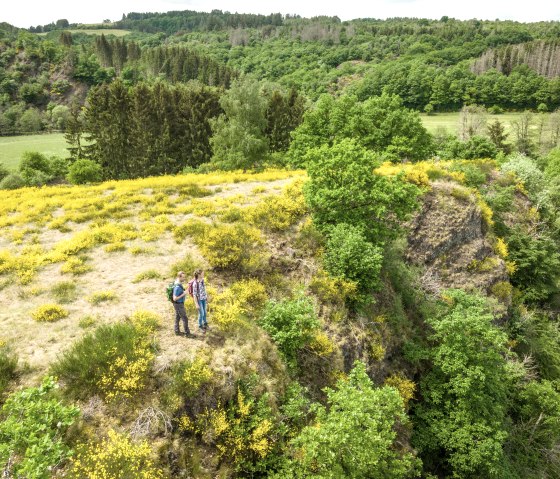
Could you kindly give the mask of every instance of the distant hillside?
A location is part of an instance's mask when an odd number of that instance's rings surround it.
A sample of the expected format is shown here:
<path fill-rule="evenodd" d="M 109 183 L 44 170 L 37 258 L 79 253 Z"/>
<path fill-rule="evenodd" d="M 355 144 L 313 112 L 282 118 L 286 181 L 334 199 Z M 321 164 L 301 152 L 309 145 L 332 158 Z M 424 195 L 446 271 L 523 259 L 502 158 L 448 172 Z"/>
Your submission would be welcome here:
<path fill-rule="evenodd" d="M 556 40 L 550 41 L 538 41 L 520 44 L 521 45 L 510 45 L 497 49 L 491 49 L 487 51 L 473 63 L 472 71 L 477 74 L 483 73 L 491 69 L 495 69 L 502 73 L 509 75 L 514 68 L 521 65 L 525 65 L 537 72 L 540 75 L 550 78 L 554 78 L 560 76 L 560 41 Z"/>

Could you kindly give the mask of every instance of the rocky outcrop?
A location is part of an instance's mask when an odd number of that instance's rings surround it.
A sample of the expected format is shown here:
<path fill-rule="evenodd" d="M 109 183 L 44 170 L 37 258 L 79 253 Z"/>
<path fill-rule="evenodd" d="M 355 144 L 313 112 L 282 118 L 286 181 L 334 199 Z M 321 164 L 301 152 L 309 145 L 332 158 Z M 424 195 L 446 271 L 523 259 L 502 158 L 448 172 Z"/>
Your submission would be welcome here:
<path fill-rule="evenodd" d="M 476 198 L 466 189 L 452 182 L 433 182 L 431 191 L 424 197 L 422 209 L 410 222 L 410 232 L 408 236 L 407 260 L 411 263 L 424 268 L 422 282 L 424 289 L 435 294 L 446 288 L 460 288 L 468 290 L 480 290 L 489 294 L 495 284 L 509 281 L 504 261 L 495 253 Z"/>

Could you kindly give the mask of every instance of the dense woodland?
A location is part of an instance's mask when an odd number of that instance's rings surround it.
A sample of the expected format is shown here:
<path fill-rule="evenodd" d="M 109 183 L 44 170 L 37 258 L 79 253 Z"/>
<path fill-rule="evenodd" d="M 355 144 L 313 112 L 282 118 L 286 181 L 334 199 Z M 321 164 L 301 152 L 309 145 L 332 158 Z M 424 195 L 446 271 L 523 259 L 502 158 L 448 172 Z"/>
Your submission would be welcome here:
<path fill-rule="evenodd" d="M 131 282 L 156 281 L 163 302 L 163 280 L 204 265 L 213 283 L 210 340 L 189 359 L 158 364 L 161 317 L 146 311 L 128 313 L 125 322 L 82 320 L 85 331 L 55 359 L 41 385 L 21 387 L 30 374 L 18 361 L 18 347 L 0 340 L 0 466 L 7 477 L 134 478 L 179 477 L 373 479 L 445 478 L 544 479 L 560 477 L 560 79 L 556 67 L 560 23 L 402 19 L 341 21 L 337 18 L 187 12 L 131 13 L 109 27 L 131 30 L 125 38 L 69 32 L 68 20 L 24 30 L 0 25 L 0 133 L 9 134 L 53 129 L 64 130 L 69 147 L 68 159 L 26 152 L 17 173 L 0 167 L 0 224 L 6 248 L 0 250 L 0 293 L 23 299 L 35 278 L 56 264 L 76 282 L 95 268 L 94 254 L 155 254 L 165 236 L 190 251 L 167 271 L 145 271 Z M 79 300 L 74 282 L 43 293 L 59 302 L 33 311 L 34 320 L 49 323 L 69 316 L 64 306 Z M 461 111 L 459 133 L 427 133 L 420 112 Z M 500 121 L 487 122 L 487 113 L 522 111 L 509 133 Z M 119 300 L 119 293 L 102 292 L 89 298 L 90 305 Z M 253 179 L 261 184 L 228 197 L 228 190 Z M 283 181 L 300 178 L 275 189 L 266 190 L 265 181 Z M 43 248 L 43 236 L 54 242 Z"/>

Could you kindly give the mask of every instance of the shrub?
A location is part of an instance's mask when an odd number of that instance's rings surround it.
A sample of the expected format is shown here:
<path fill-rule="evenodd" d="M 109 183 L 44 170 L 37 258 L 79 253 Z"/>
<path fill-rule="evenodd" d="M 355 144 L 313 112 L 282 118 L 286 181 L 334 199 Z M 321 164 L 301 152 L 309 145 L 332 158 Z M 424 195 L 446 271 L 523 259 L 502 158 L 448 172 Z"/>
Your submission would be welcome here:
<path fill-rule="evenodd" d="M 0 182 L 6 177 L 10 174 L 10 172 L 3 163 L 0 163 Z"/>
<path fill-rule="evenodd" d="M 152 354 L 153 346 L 146 343 L 147 338 L 145 332 L 138 330 L 133 324 L 118 323 L 111 325 L 103 325 L 74 344 L 58 359 L 52 367 L 53 373 L 66 383 L 65 392 L 72 397 L 79 399 L 85 399 L 96 394 L 100 395 L 109 399 L 116 399 L 120 397 L 128 397 L 141 391 L 145 386 L 149 369 L 153 358 Z"/>
<path fill-rule="evenodd" d="M 104 247 L 104 251 L 109 253 L 114 252 L 118 252 L 126 250 L 126 244 L 122 242 L 117 242 L 115 243 L 111 243 L 107 245 Z"/>
<path fill-rule="evenodd" d="M 98 291 L 89 296 L 87 299 L 92 305 L 98 305 L 103 302 L 117 301 L 118 297 L 116 293 L 112 291 Z"/>
<path fill-rule="evenodd" d="M 402 375 L 397 373 L 398 374 L 393 374 L 387 378 L 384 383 L 385 385 L 393 387 L 398 391 L 400 395 L 403 400 L 404 407 L 406 408 L 410 400 L 414 399 L 414 394 L 416 390 L 416 384 Z"/>
<path fill-rule="evenodd" d="M 501 166 L 501 171 L 505 173 L 514 173 L 518 178 L 522 180 L 525 187 L 534 200 L 542 193 L 545 187 L 544 175 L 533 160 L 522 154 L 516 154 L 508 157 L 508 161 Z"/>
<path fill-rule="evenodd" d="M 59 305 L 55 304 L 46 304 L 36 308 L 31 314 L 34 320 L 40 322 L 53 322 L 64 318 L 68 316 L 68 312 L 64 308 Z"/>
<path fill-rule="evenodd" d="M 212 369 L 209 367 L 207 358 L 202 357 L 198 357 L 193 360 L 189 360 L 183 361 L 176 365 L 174 369 L 175 386 L 180 394 L 188 398 L 192 398 L 198 393 L 200 388 L 211 381 L 214 375 Z"/>
<path fill-rule="evenodd" d="M 320 270 L 311 280 L 309 286 L 310 291 L 317 296 L 322 303 L 344 304 L 346 300 L 355 298 L 357 291 L 357 282 L 346 280 L 342 278 L 330 276 L 329 274 L 322 270 Z"/>
<path fill-rule="evenodd" d="M 57 386 L 52 377 L 47 377 L 42 382 L 41 387 L 24 389 L 13 394 L 8 398 L 2 408 L 0 427 L 0 461 L 8 477 L 21 477 L 37 479 L 49 479 L 55 470 L 70 456 L 72 451 L 64 441 L 65 433 L 79 415 L 79 409 L 73 406 L 65 406 L 51 393 Z"/>
<path fill-rule="evenodd" d="M 301 296 L 293 300 L 273 301 L 269 302 L 259 323 L 277 345 L 289 366 L 293 368 L 297 367 L 297 352 L 312 341 L 319 327 L 319 321 L 315 312 L 313 304 L 310 299 Z"/>
<path fill-rule="evenodd" d="M 398 446 L 396 429 L 408 422 L 403 405 L 403 401 L 396 389 L 391 387 L 375 388 L 368 376 L 364 364 L 357 361 L 347 379 L 339 379 L 336 390 L 326 388 L 327 406 L 316 404 L 314 408 L 316 416 L 312 424 L 304 428 L 291 442 L 290 456 L 285 470 L 274 478 L 314 477 L 319 479 L 340 478 L 402 479 L 418 475 L 419 462 L 409 451 Z"/>
<path fill-rule="evenodd" d="M 94 161 L 86 159 L 77 159 L 68 169 L 67 179 L 70 183 L 77 184 L 93 183 L 101 181 L 103 177 L 103 171 L 101 166 Z"/>
<path fill-rule="evenodd" d="M 241 224 L 229 225 L 225 224 L 221 224 L 210 227 L 204 239 L 197 241 L 202 253 L 212 267 L 223 269 L 239 268 L 244 269 L 249 269 L 258 266 L 258 258 L 259 247 L 263 242 L 260 231 L 256 228 Z"/>
<path fill-rule="evenodd" d="M 77 286 L 75 282 L 71 281 L 63 281 L 57 283 L 51 287 L 51 293 L 59 303 L 69 303 L 73 301 L 77 298 Z"/>
<path fill-rule="evenodd" d="M 156 330 L 161 327 L 161 317 L 157 314 L 150 311 L 142 310 L 137 310 L 130 316 L 130 320 L 137 329 L 139 331 L 145 332 L 147 334 Z"/>
<path fill-rule="evenodd" d="M 85 263 L 86 259 L 79 257 L 71 257 L 62 265 L 61 270 L 62 273 L 69 273 L 75 275 L 79 275 L 84 274 L 92 270 L 93 268 Z"/>
<path fill-rule="evenodd" d="M 176 278 L 179 271 L 184 271 L 188 278 L 193 274 L 195 270 L 200 269 L 202 266 L 201 262 L 193 258 L 190 254 L 186 254 L 183 259 L 172 265 L 169 272 L 169 277 Z"/>
<path fill-rule="evenodd" d="M 255 398 L 254 387 L 244 385 L 238 388 L 236 397 L 229 401 L 224 409 L 222 405 L 210 410 L 206 410 L 193 421 L 187 416 L 183 417 L 183 429 L 195 432 L 200 435 L 205 443 L 215 445 L 217 449 L 219 457 L 231 461 L 241 477 L 253 477 L 267 474 L 277 459 L 279 452 L 279 425 L 269 405 L 269 398 L 267 394 Z"/>
<path fill-rule="evenodd" d="M 46 156 L 37 152 L 24 152 L 20 163 L 19 170 L 22 177 L 27 185 L 32 186 L 39 186 L 44 184 L 51 180 L 52 178 L 51 164 Z"/>
<path fill-rule="evenodd" d="M 0 396 L 3 394 L 10 381 L 15 377 L 15 372 L 17 367 L 18 359 L 16 355 L 15 355 L 4 341 L 0 340 Z"/>
<path fill-rule="evenodd" d="M 132 283 L 138 283 L 147 279 L 157 279 L 159 280 L 163 278 L 161 274 L 157 271 L 152 269 L 151 270 L 147 270 L 138 274 L 132 281 Z M 189 274 L 191 270 L 187 270 L 187 274 Z M 174 273 L 176 274 L 176 273 L 181 270 L 176 270 L 178 271 Z"/>
<path fill-rule="evenodd" d="M 362 291 L 366 291 L 379 287 L 380 275 L 383 259 L 382 249 L 368 242 L 360 229 L 352 225 L 342 223 L 333 227 L 328 238 L 323 261 L 326 271 L 334 277 L 357 283 Z"/>
<path fill-rule="evenodd" d="M 11 190 L 21 188 L 25 186 L 25 182 L 23 178 L 19 174 L 15 173 L 11 173 L 4 177 L 0 182 L 0 189 Z"/>
<path fill-rule="evenodd" d="M 77 479 L 122 479 L 126 478 L 135 479 L 163 479 L 163 472 L 158 469 L 153 460 L 151 447 L 147 441 L 133 442 L 125 435 L 109 430 L 107 438 L 99 443 L 86 443 L 78 446 L 76 458 L 72 462 L 70 477 Z"/>

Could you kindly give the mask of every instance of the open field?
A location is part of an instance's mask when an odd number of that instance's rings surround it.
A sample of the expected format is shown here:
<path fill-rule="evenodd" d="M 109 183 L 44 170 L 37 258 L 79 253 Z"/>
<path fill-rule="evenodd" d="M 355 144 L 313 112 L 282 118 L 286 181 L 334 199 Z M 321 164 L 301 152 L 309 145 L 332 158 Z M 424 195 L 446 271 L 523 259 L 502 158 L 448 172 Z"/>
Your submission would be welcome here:
<path fill-rule="evenodd" d="M 449 113 L 437 113 L 432 115 L 420 114 L 421 118 L 424 125 L 429 132 L 433 134 L 440 128 L 444 128 L 450 133 L 457 134 L 459 125 L 460 112 L 453 112 Z M 500 121 L 505 126 L 506 132 L 510 133 L 512 129 L 512 123 L 518 119 L 521 113 L 517 112 L 506 112 L 506 113 L 494 115 L 488 114 L 487 119 L 488 123 L 494 122 L 496 120 Z M 535 121 L 538 115 L 534 113 Z M 549 114 L 544 114 L 547 119 Z"/>
<path fill-rule="evenodd" d="M 66 149 L 67 145 L 63 133 L 51 133 L 49 134 L 26 135 L 20 136 L 0 137 L 0 162 L 11 169 L 17 169 L 23 153 L 27 151 L 34 151 L 49 155 L 54 155 L 66 157 L 68 153 Z"/>

